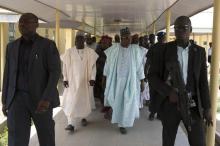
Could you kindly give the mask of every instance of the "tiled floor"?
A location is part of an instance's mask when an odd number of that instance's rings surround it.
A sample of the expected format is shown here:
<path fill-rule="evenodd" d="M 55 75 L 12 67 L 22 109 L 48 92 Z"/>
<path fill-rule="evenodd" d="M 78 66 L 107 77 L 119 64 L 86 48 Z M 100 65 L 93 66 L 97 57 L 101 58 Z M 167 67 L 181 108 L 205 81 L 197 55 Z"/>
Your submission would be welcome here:
<path fill-rule="evenodd" d="M 78 123 L 76 132 L 72 134 L 65 131 L 64 129 L 67 123 L 67 121 L 62 111 L 59 112 L 55 118 L 56 124 L 56 146 L 162 146 L 161 137 L 161 133 L 162 127 L 160 121 L 157 120 L 153 121 L 147 121 L 148 114 L 147 109 L 141 110 L 141 118 L 138 120 L 136 120 L 134 127 L 128 129 L 128 135 L 121 135 L 118 130 L 117 125 L 113 125 L 108 121 L 103 118 L 103 114 L 97 110 L 92 113 L 88 118 L 89 123 L 87 127 L 82 127 Z M 189 146 L 187 141 L 186 136 L 181 128 L 179 129 L 176 141 L 176 146 Z M 32 137 L 30 142 L 30 146 L 38 146 L 37 141 L 36 135 Z"/>

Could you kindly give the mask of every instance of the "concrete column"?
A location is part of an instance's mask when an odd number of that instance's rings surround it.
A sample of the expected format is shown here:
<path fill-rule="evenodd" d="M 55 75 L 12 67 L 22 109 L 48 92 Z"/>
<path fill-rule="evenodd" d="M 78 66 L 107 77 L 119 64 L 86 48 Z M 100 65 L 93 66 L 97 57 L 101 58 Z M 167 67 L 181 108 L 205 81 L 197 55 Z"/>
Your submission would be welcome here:
<path fill-rule="evenodd" d="M 77 31 L 78 30 L 72 30 L 73 37 L 72 42 L 73 40 L 73 44 L 71 45 L 75 46 L 75 38 Z"/>
<path fill-rule="evenodd" d="M 170 25 L 171 13 L 170 9 L 167 9 L 166 12 L 166 42 L 169 42 L 170 32 Z"/>
<path fill-rule="evenodd" d="M 85 31 L 85 21 L 83 19 L 82 26 L 82 30 Z"/>
<path fill-rule="evenodd" d="M 104 29 L 102 31 L 104 36 L 105 31 L 104 26 L 104 24 L 102 29 Z"/>
<path fill-rule="evenodd" d="M 208 50 L 209 46 L 209 34 L 207 32 L 206 38 L 206 42 L 207 42 L 206 46 L 206 50 Z"/>
<path fill-rule="evenodd" d="M 195 35 L 196 34 L 192 33 L 193 37 L 193 40 L 195 40 Z"/>
<path fill-rule="evenodd" d="M 1 71 L 0 82 L 1 82 L 0 87 L 1 85 L 0 89 L 2 89 L 3 76 L 4 70 L 5 60 L 5 56 L 6 46 L 8 42 L 8 32 L 9 34 L 8 29 L 8 23 L 1 23 L 0 26 L 0 41 L 1 39 L 0 48 L 1 46 L 0 50 L 1 48 L 0 54 L 1 52 L 1 60 L 0 58 L 1 64 L 1 69 L 0 67 Z"/>
<path fill-rule="evenodd" d="M 66 33 L 66 29 L 60 29 L 60 33 L 59 38 L 60 38 L 59 41 L 59 51 L 60 55 L 64 53 L 66 48 L 66 43 L 67 39 L 66 41 L 67 38 Z"/>
<path fill-rule="evenodd" d="M 60 39 L 60 13 L 57 9 L 56 11 L 56 20 L 55 33 L 55 41 L 59 51 L 60 48 L 60 41 L 59 43 Z"/>
<path fill-rule="evenodd" d="M 72 29 L 66 29 L 66 40 L 65 49 L 67 49 L 73 47 L 73 33 Z"/>
<path fill-rule="evenodd" d="M 96 36 L 96 14 L 95 12 L 95 16 L 94 25 L 94 36 Z"/>
<path fill-rule="evenodd" d="M 199 45 L 202 46 L 203 46 L 202 39 L 203 36 L 201 35 L 199 35 Z"/>
<path fill-rule="evenodd" d="M 219 75 L 219 69 L 220 51 L 220 40 L 219 42 L 220 34 L 220 1 L 218 0 L 214 0 L 214 4 L 213 23 L 213 30 L 212 39 L 213 47 L 212 54 L 211 67 L 210 82 L 210 86 L 211 104 L 211 110 L 213 121 L 213 127 L 209 127 L 207 131 L 207 146 L 214 146 L 215 144 L 215 138 L 216 124 L 216 120 L 217 102 L 218 85 Z"/>
<path fill-rule="evenodd" d="M 154 22 L 153 25 L 153 29 L 152 33 L 155 34 L 156 32 L 156 22 Z"/>
<path fill-rule="evenodd" d="M 16 23 L 15 26 L 15 39 L 19 38 L 20 37 L 21 37 L 20 31 L 19 33 L 18 23 Z"/>

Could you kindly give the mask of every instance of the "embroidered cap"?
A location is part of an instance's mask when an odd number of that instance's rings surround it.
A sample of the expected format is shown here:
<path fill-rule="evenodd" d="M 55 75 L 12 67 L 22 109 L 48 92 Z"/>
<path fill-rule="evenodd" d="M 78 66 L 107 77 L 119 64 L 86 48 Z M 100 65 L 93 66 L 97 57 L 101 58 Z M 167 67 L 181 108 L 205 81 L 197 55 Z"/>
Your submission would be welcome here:
<path fill-rule="evenodd" d="M 129 28 L 127 27 L 120 30 L 120 35 L 122 36 L 126 36 L 131 34 Z"/>

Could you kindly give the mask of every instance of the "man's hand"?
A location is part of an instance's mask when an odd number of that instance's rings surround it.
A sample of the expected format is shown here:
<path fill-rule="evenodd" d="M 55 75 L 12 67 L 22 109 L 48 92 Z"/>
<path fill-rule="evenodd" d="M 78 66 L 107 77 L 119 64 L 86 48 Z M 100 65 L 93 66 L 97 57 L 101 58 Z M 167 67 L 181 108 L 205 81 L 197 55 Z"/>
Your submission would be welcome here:
<path fill-rule="evenodd" d="M 203 117 L 204 115 L 205 124 L 208 126 L 213 126 L 212 115 L 211 117 L 211 112 L 208 108 L 208 110 L 204 110 Z"/>
<path fill-rule="evenodd" d="M 144 90 L 144 80 L 141 80 L 141 84 L 140 87 L 141 85 L 140 89 L 141 87 L 141 92 L 145 91 Z"/>
<path fill-rule="evenodd" d="M 40 102 L 38 104 L 37 108 L 35 112 L 38 113 L 42 113 L 47 111 L 49 107 L 50 103 L 49 101 L 44 100 L 40 100 Z"/>
<path fill-rule="evenodd" d="M 174 90 L 173 89 L 170 93 L 169 97 L 169 101 L 172 103 L 177 103 L 178 101 L 178 96 L 176 91 Z"/>
<path fill-rule="evenodd" d="M 4 103 L 2 107 L 2 111 L 5 117 L 6 115 L 7 117 L 8 111 L 5 104 Z"/>
<path fill-rule="evenodd" d="M 63 84 L 66 89 L 67 87 L 68 89 L 69 85 L 68 81 L 63 81 Z"/>
<path fill-rule="evenodd" d="M 94 86 L 95 85 L 95 81 L 94 80 L 90 80 L 89 82 L 90 86 Z"/>

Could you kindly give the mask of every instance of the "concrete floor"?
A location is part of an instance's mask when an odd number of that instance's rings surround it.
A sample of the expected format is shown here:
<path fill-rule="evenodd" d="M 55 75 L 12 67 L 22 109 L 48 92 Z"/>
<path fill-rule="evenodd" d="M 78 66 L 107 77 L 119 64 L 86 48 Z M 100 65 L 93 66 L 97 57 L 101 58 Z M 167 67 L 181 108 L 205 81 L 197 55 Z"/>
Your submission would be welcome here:
<path fill-rule="evenodd" d="M 159 120 L 151 121 L 147 121 L 148 113 L 147 109 L 141 110 L 141 119 L 136 120 L 135 124 L 133 128 L 129 128 L 127 135 L 121 135 L 118 130 L 117 125 L 113 125 L 107 120 L 103 119 L 103 114 L 98 111 L 100 110 L 96 110 L 87 118 L 89 122 L 88 127 L 80 127 L 80 123 L 76 126 L 77 130 L 73 133 L 69 133 L 64 130 L 67 123 L 67 120 L 63 112 L 59 107 L 56 111 L 57 113 L 55 117 L 56 125 L 56 146 L 162 146 L 161 137 L 162 126 Z M 179 128 L 176 140 L 175 146 L 189 146 L 186 136 L 181 128 Z M 32 129 L 32 134 L 30 142 L 30 146 L 39 146 L 36 134 L 34 129 Z"/>

